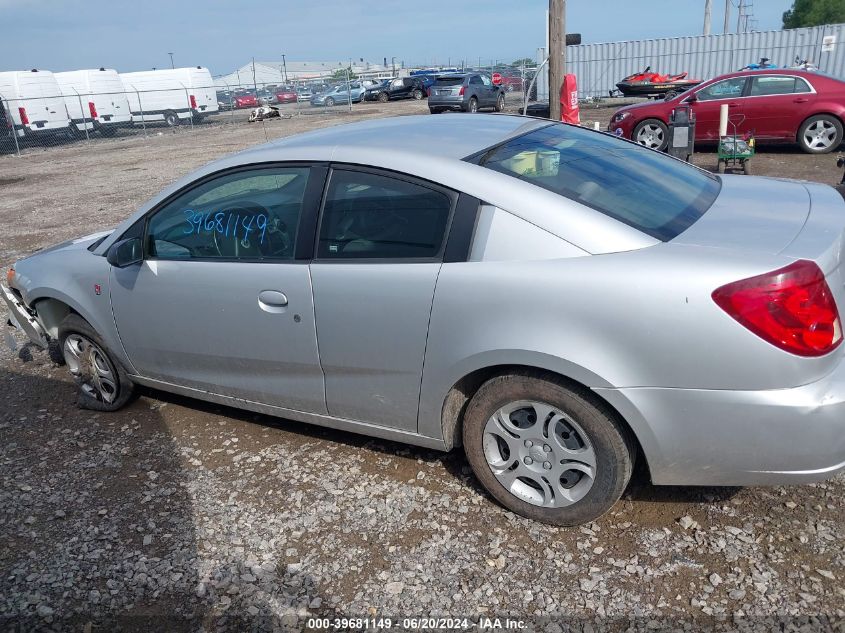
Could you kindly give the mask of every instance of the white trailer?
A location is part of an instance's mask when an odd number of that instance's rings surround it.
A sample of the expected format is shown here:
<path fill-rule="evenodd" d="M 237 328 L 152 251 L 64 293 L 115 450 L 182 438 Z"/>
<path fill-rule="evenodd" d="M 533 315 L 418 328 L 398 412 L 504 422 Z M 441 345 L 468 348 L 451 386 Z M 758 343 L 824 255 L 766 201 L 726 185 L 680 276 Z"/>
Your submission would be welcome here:
<path fill-rule="evenodd" d="M 214 82 L 208 69 L 203 67 L 195 67 L 124 73 L 120 74 L 129 102 L 134 124 L 164 121 L 168 126 L 174 126 L 193 117 L 195 121 L 218 111 L 218 107 Z"/>
<path fill-rule="evenodd" d="M 132 121 L 129 103 L 120 77 L 114 69 L 98 68 L 56 73 L 55 77 L 62 91 L 73 129 L 84 134 L 84 130 L 97 131 L 107 136 L 113 134 L 116 128 L 130 126 Z"/>
<path fill-rule="evenodd" d="M 69 117 L 60 88 L 53 74 L 49 71 L 34 69 L 30 71 L 16 71 L 0 72 L 0 97 L 7 111 L 6 116 L 16 135 L 20 138 L 29 136 L 36 137 L 69 133 Z"/>

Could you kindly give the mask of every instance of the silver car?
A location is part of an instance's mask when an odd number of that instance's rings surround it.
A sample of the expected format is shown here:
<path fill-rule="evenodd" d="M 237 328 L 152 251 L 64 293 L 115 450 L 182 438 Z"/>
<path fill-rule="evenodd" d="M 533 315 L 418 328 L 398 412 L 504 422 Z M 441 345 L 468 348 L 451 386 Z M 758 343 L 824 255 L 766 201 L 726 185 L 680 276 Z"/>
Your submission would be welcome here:
<path fill-rule="evenodd" d="M 582 128 L 517 116 L 493 115 L 475 117 L 401 117 L 334 127 L 270 143 L 215 162 L 164 190 L 115 229 L 58 245 L 16 262 L 3 292 L 14 323 L 65 360 L 78 385 L 81 406 L 112 412 L 127 403 L 136 384 L 285 418 L 448 451 L 462 445 L 475 474 L 492 496 L 516 514 L 567 526 L 595 519 L 618 501 L 639 458 L 656 485 L 738 485 L 812 482 L 845 469 L 845 369 L 839 308 L 845 299 L 845 201 L 825 185 L 738 176 L 716 176 L 625 140 Z"/>

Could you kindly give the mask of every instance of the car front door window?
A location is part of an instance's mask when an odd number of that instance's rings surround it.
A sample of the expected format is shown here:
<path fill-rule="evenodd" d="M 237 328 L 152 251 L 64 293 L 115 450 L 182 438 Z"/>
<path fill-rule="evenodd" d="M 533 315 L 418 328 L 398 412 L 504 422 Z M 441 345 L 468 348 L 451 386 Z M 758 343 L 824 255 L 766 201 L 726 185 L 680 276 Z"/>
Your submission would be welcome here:
<path fill-rule="evenodd" d="M 287 260 L 293 258 L 298 225 L 309 169 L 304 167 L 285 167 L 240 171 L 228 174 L 205 183 L 176 198 L 150 218 L 146 238 L 147 257 L 169 260 L 211 259 Z"/>
<path fill-rule="evenodd" d="M 706 87 L 696 93 L 696 97 L 698 101 L 708 101 L 741 97 L 745 86 L 746 81 L 746 77 L 738 77 L 717 82 Z"/>

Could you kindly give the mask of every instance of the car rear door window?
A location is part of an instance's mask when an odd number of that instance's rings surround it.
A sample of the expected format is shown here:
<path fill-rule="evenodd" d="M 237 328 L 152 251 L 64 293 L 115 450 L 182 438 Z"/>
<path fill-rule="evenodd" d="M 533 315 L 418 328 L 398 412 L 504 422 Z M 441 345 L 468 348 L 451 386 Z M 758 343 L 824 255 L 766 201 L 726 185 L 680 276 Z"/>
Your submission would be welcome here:
<path fill-rule="evenodd" d="M 274 167 L 235 171 L 207 181 L 168 202 L 149 219 L 146 236 L 147 256 L 158 259 L 202 259 L 289 260 L 294 258 L 296 237 L 309 173 L 308 167 Z"/>
<path fill-rule="evenodd" d="M 452 197 L 441 191 L 394 177 L 366 172 L 336 169 L 332 173 L 320 223 L 317 257 L 323 259 L 427 259 L 439 257 L 443 246 L 452 207 Z"/>
<path fill-rule="evenodd" d="M 711 205 L 720 191 L 720 181 L 715 177 L 685 163 L 639 145 L 604 134 L 569 125 L 553 124 L 514 138 L 466 160 L 535 185 L 592 208 L 663 241 L 671 240 L 692 225 Z"/>
<path fill-rule="evenodd" d="M 810 92 L 809 86 L 802 78 L 791 76 L 760 76 L 752 78 L 750 96 L 764 96 L 781 95 Z"/>
<path fill-rule="evenodd" d="M 742 96 L 746 81 L 746 77 L 736 77 L 714 83 L 701 90 L 696 93 L 696 98 L 701 101 L 735 98 Z"/>

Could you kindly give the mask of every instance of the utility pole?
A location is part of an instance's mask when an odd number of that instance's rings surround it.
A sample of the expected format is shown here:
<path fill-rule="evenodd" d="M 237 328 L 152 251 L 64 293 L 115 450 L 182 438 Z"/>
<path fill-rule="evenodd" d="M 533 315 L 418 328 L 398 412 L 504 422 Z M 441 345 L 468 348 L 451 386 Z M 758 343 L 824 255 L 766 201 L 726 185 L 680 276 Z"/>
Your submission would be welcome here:
<path fill-rule="evenodd" d="M 742 32 L 740 30 L 742 22 L 744 9 L 744 4 L 743 0 L 739 0 L 738 7 L 738 11 L 736 31 L 738 33 Z"/>
<path fill-rule="evenodd" d="M 171 64 L 171 68 L 173 69 L 175 68 L 174 61 L 174 54 L 173 52 L 169 52 L 168 55 L 170 56 Z"/>
<path fill-rule="evenodd" d="M 566 0 L 549 0 L 549 82 L 550 118 L 555 121 L 561 121 L 561 108 L 559 93 L 563 80 L 565 64 L 565 10 Z"/>
<path fill-rule="evenodd" d="M 704 18 L 703 35 L 711 35 L 711 24 L 712 4 L 712 0 L 705 0 L 705 9 Z"/>
<path fill-rule="evenodd" d="M 285 54 L 282 54 L 284 80 L 287 85 L 288 79 L 286 68 L 286 58 Z"/>
<path fill-rule="evenodd" d="M 730 20 L 731 0 L 725 0 L 725 11 L 724 20 L 723 33 L 725 34 L 729 33 L 730 27 Z"/>

